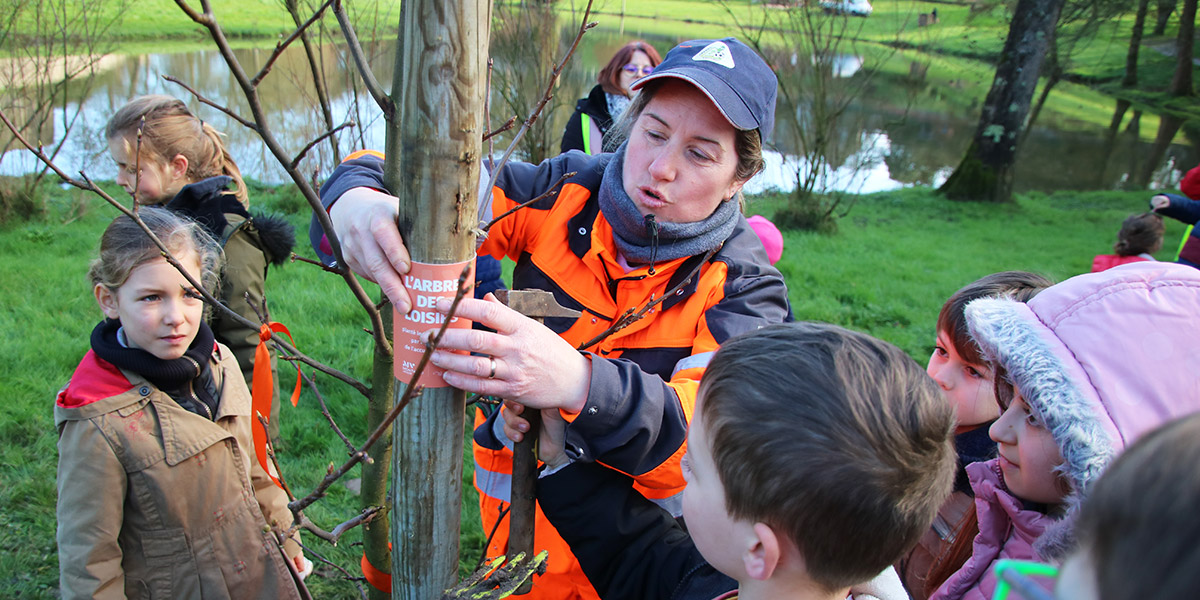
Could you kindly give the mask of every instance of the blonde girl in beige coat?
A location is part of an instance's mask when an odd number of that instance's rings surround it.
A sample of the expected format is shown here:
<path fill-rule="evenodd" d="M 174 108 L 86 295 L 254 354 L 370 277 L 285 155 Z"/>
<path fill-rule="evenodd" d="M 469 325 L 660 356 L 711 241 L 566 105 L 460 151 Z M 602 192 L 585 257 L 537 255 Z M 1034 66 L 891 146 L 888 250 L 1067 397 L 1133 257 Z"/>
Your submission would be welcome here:
<path fill-rule="evenodd" d="M 95 296 L 106 318 L 92 331 L 91 348 L 58 398 L 54 410 L 59 436 L 57 530 L 62 598 L 170 598 L 174 599 L 299 598 L 302 577 L 311 566 L 301 553 L 297 535 L 284 537 L 293 520 L 284 495 L 252 456 L 250 396 L 231 351 L 217 342 L 202 318 L 204 304 L 199 294 L 130 218 L 122 215 L 109 225 L 101 241 L 100 257 L 89 270 Z M 141 208 L 140 215 L 194 279 L 210 284 L 221 256 L 215 242 L 195 224 L 160 208 Z"/>

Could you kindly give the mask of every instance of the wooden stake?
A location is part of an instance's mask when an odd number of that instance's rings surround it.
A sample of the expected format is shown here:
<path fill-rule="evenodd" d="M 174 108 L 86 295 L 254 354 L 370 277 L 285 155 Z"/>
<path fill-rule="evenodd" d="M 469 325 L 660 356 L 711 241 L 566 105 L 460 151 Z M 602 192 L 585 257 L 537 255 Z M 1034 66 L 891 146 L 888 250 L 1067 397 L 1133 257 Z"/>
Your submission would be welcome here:
<path fill-rule="evenodd" d="M 481 164 L 481 140 L 485 130 L 484 89 L 491 6 L 486 0 L 406 0 L 402 6 L 392 93 L 395 115 L 387 130 L 384 184 L 400 198 L 399 226 L 414 262 L 437 264 L 474 260 L 477 194 Z M 391 528 L 392 545 L 392 596 L 398 600 L 425 600 L 438 597 L 457 582 L 465 394 L 452 388 L 428 388 L 401 413 L 394 426 Z M 407 384 L 396 381 L 396 394 L 402 394 Z"/>

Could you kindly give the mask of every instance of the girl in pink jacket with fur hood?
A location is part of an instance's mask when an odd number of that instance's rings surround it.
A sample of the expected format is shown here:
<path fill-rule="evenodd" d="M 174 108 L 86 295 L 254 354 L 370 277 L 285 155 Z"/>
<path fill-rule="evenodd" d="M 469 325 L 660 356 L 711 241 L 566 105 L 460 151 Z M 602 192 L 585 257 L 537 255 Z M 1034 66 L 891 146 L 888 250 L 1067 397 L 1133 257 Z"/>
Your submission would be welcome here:
<path fill-rule="evenodd" d="M 1124 265 L 1099 273 L 1078 276 L 1045 290 L 1027 303 L 1006 299 L 979 299 L 968 305 L 966 314 L 971 334 L 996 370 L 996 395 L 1002 414 L 988 432 L 998 444 L 998 458 L 966 467 L 975 495 L 979 531 L 969 560 L 931 595 L 931 600 L 990 600 L 997 584 L 991 566 L 1000 558 L 1058 562 L 1071 547 L 1074 516 L 1080 501 L 1114 456 L 1141 435 L 1170 419 L 1200 410 L 1200 320 L 1195 317 L 1200 304 L 1200 271 L 1176 264 L 1147 262 Z"/>

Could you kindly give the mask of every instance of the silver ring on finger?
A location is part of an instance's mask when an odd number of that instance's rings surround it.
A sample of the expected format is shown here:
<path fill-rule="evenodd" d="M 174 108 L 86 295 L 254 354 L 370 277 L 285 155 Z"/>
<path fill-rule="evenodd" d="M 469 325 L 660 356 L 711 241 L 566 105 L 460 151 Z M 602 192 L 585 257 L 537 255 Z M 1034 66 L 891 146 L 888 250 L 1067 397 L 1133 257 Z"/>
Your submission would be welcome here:
<path fill-rule="evenodd" d="M 496 374 L 497 366 L 497 362 L 495 357 L 489 357 L 490 363 L 490 372 L 487 379 L 494 379 Z"/>

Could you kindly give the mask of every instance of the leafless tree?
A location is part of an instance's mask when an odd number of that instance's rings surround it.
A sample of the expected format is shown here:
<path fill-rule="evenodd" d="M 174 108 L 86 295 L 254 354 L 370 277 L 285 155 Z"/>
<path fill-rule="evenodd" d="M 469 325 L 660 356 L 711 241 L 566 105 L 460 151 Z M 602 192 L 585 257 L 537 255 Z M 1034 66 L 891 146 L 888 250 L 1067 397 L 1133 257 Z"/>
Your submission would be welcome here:
<path fill-rule="evenodd" d="M 82 99 L 86 97 L 94 76 L 111 44 L 106 35 L 123 11 L 127 0 L 15 0 L 6 4 L 7 11 L 0 29 L 0 48 L 6 49 L 6 58 L 0 59 L 0 107 L 15 120 L 15 124 L 25 137 L 46 148 L 48 157 L 57 156 L 69 134 L 79 123 Z M 50 169 L 43 165 L 30 176 L 5 179 L 0 185 L 0 223 L 12 218 L 25 218 L 43 210 L 35 189 Z M 20 146 L 15 136 L 0 136 L 0 161 L 9 150 Z"/>

